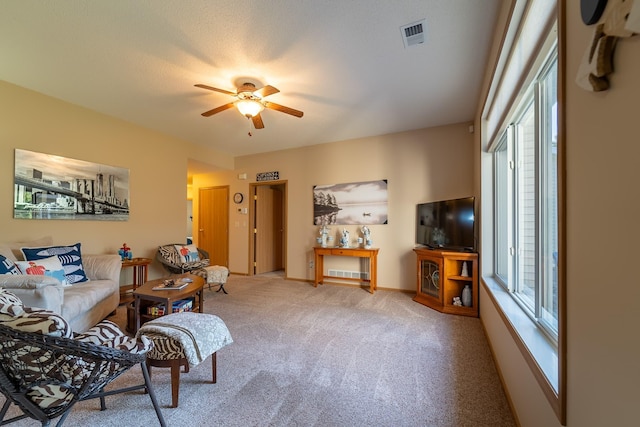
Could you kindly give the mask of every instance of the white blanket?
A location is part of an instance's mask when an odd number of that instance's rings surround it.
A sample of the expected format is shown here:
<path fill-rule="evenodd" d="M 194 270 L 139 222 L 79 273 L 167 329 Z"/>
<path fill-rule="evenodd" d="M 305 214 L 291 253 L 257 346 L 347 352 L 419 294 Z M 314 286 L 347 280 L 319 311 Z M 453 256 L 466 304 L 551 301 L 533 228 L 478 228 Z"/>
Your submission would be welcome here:
<path fill-rule="evenodd" d="M 189 312 L 182 312 L 163 316 L 146 323 L 138 330 L 137 337 L 146 333 L 158 333 L 174 339 L 180 343 L 184 350 L 185 355 L 190 366 L 194 366 L 200 363 L 210 355 L 234 341 L 225 323 L 217 316 L 209 314 Z"/>

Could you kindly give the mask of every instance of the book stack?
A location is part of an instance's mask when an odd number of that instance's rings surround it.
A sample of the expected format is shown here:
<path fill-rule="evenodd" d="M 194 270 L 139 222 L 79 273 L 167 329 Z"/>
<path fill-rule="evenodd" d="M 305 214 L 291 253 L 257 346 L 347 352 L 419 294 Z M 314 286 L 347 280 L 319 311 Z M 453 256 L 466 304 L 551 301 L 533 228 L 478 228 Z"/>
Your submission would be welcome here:
<path fill-rule="evenodd" d="M 185 299 L 173 302 L 172 305 L 172 313 L 191 311 L 193 307 L 194 300 L 192 298 L 188 299 Z M 165 315 L 166 310 L 164 304 L 157 304 L 147 307 L 147 314 L 156 316 L 160 316 Z"/>

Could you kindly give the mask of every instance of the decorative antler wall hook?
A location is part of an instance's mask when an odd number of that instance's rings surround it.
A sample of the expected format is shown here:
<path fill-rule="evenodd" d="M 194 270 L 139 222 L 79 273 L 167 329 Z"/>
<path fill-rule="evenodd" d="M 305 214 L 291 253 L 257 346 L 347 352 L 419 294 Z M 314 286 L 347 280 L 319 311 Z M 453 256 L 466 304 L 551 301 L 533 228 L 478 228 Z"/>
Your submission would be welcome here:
<path fill-rule="evenodd" d="M 577 84 L 584 89 L 595 92 L 607 90 L 610 85 L 608 77 L 613 71 L 613 56 L 618 39 L 634 36 L 634 32 L 626 28 L 627 21 L 635 0 L 582 0 L 581 4 L 583 21 L 587 24 L 598 23 L 594 31 L 594 36 L 582 59 L 576 79 Z M 598 18 L 602 13 L 602 19 Z"/>

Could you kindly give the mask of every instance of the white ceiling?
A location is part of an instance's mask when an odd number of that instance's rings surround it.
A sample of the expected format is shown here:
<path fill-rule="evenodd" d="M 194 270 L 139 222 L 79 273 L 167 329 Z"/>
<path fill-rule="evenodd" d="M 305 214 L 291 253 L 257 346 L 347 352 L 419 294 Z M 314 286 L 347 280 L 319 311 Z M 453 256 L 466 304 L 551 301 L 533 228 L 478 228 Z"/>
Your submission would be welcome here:
<path fill-rule="evenodd" d="M 473 120 L 500 0 L 107 0 L 3 0 L 0 4 L 0 79 L 112 116 L 236 156 L 463 122 Z M 268 109 L 262 113 L 265 129 L 254 130 L 249 138 L 249 121 L 233 109 L 205 118 L 199 114 L 235 99 L 227 95 L 193 87 L 200 83 L 234 91 L 237 84 L 248 80 L 277 87 L 281 92 L 268 97 L 270 101 L 304 111 L 301 119 Z M 426 18 L 425 43 L 409 48 L 404 47 L 399 27 Z"/>

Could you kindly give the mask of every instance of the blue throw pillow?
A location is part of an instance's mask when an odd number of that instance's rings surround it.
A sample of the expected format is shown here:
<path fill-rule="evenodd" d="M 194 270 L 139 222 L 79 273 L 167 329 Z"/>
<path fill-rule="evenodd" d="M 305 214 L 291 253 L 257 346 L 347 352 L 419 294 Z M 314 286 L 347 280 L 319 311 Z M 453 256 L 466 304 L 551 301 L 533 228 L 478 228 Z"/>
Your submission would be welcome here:
<path fill-rule="evenodd" d="M 79 242 L 74 245 L 68 246 L 56 246 L 37 248 L 21 248 L 22 253 L 27 261 L 44 259 L 53 256 L 57 256 L 63 267 L 67 282 L 71 284 L 88 281 L 87 277 L 82 264 L 81 247 Z"/>
<path fill-rule="evenodd" d="M 19 275 L 21 274 L 21 272 L 16 265 L 12 260 L 2 255 L 0 255 L 0 274 L 4 274 Z"/>

